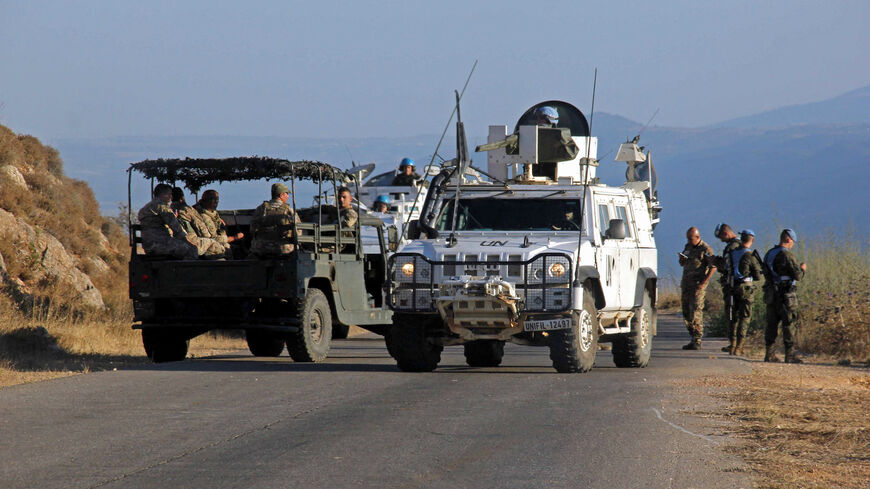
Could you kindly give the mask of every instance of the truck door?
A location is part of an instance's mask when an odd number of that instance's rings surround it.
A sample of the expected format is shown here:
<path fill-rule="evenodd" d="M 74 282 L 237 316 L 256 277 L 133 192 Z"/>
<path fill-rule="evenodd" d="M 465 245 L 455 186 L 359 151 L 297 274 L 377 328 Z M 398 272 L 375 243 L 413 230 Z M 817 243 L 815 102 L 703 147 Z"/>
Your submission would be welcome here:
<path fill-rule="evenodd" d="M 619 250 L 619 256 L 617 260 L 618 274 L 618 281 L 617 285 L 620 303 L 623 309 L 631 308 L 634 304 L 638 269 L 638 249 L 637 232 L 630 202 L 627 196 L 615 196 L 612 202 L 615 213 L 613 219 L 621 219 L 625 226 L 625 240 L 613 240 L 617 243 Z"/>
<path fill-rule="evenodd" d="M 612 202 L 612 196 L 606 195 L 597 195 L 594 201 L 598 235 L 594 238 L 601 243 L 596 250 L 596 262 L 606 303 L 604 310 L 616 310 L 620 308 L 618 268 L 617 264 L 620 250 L 618 240 L 605 239 L 604 234 L 609 224 L 610 220 L 616 218 Z"/>

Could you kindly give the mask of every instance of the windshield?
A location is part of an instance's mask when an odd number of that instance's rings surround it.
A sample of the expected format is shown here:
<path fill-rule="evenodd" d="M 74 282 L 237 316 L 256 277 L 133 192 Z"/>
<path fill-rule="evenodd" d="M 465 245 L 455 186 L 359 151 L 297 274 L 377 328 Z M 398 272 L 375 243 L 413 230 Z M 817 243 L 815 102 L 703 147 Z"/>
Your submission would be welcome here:
<path fill-rule="evenodd" d="M 456 231 L 579 231 L 580 201 L 575 199 L 470 199 L 460 199 Z M 440 231 L 451 231 L 454 201 L 450 199 L 443 208 L 435 228 Z"/>

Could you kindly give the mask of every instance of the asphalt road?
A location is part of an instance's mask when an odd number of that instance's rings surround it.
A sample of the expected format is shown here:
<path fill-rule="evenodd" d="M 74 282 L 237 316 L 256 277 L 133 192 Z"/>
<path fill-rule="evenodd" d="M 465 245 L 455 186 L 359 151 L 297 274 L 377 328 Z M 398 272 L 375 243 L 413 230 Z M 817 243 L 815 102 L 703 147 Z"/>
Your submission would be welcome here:
<path fill-rule="evenodd" d="M 688 338 L 678 318 L 661 316 L 651 365 L 644 369 L 615 369 L 608 351 L 599 351 L 595 368 L 587 374 L 557 374 L 551 367 L 546 348 L 508 346 L 502 368 L 474 369 L 465 366 L 461 348 L 446 348 L 440 368 L 431 374 L 399 373 L 380 339 L 372 336 L 334 342 L 331 358 L 324 364 L 295 364 L 286 356 L 262 360 L 243 354 L 98 373 L 0 389 L 0 487 L 7 488 L 350 488 L 735 488 L 752 486 L 738 461 L 721 448 L 728 441 L 714 422 L 685 412 L 710 407 L 711 399 L 678 385 L 678 381 L 718 372 L 747 372 L 750 364 L 718 352 L 724 342 L 705 342 L 706 351 L 686 353 L 679 348 Z"/>

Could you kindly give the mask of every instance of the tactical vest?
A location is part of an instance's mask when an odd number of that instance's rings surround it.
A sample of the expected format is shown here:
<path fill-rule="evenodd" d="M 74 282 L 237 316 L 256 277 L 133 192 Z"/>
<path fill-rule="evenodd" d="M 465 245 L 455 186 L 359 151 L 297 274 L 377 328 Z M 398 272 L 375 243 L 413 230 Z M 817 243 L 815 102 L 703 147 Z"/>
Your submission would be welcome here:
<path fill-rule="evenodd" d="M 286 204 L 274 206 L 267 202 L 265 202 L 263 216 L 260 220 L 256 234 L 257 239 L 268 241 L 279 241 L 289 239 L 292 235 L 292 230 L 293 218 L 287 213 Z"/>
<path fill-rule="evenodd" d="M 793 278 L 789 276 L 782 276 L 777 273 L 774 268 L 774 263 L 776 258 L 785 248 L 779 245 L 778 245 L 767 252 L 764 258 L 764 261 L 773 279 L 773 282 L 777 284 L 788 282 L 793 284 L 795 282 Z"/>
<path fill-rule="evenodd" d="M 741 246 L 741 247 L 737 249 L 730 252 L 731 266 L 731 272 L 736 280 L 741 282 L 746 280 L 747 278 L 742 275 L 739 270 L 739 265 L 741 260 L 745 254 L 750 253 L 749 249 Z"/>

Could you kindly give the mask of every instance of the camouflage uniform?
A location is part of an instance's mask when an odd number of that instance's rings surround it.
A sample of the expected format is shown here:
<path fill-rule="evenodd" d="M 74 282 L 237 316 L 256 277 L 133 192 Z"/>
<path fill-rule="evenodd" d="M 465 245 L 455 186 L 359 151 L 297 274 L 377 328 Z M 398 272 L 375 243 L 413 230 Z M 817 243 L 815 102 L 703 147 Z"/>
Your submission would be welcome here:
<path fill-rule="evenodd" d="M 742 354 L 742 347 L 751 317 L 754 295 L 757 288 L 757 282 L 761 277 L 761 265 L 751 251 L 747 249 L 741 256 L 737 254 L 741 251 L 732 251 L 733 262 L 739 260 L 735 268 L 732 262 L 732 269 L 736 268 L 737 274 L 734 275 L 734 322 L 734 334 L 730 354 Z"/>
<path fill-rule="evenodd" d="M 210 235 L 220 243 L 228 246 L 226 226 L 222 220 L 217 210 L 213 210 L 205 209 L 201 204 L 197 203 L 193 207 L 200 215 L 204 224 L 208 229 Z"/>
<path fill-rule="evenodd" d="M 735 316 L 732 310 L 732 295 L 731 278 L 733 274 L 729 257 L 731 252 L 738 249 L 742 246 L 739 238 L 735 237 L 727 242 L 722 254 L 722 256 L 713 256 L 712 259 L 713 266 L 716 266 L 720 274 L 719 279 L 723 295 L 723 300 L 724 308 L 723 312 L 724 316 L 729 322 L 729 336 L 733 343 L 736 339 L 736 327 Z M 726 346 L 723 351 L 729 349 Z"/>
<path fill-rule="evenodd" d="M 774 348 L 780 322 L 782 326 L 783 341 L 787 362 L 794 360 L 794 351 L 795 323 L 797 319 L 797 299 L 795 282 L 803 278 L 804 272 L 795 258 L 785 247 L 776 246 L 765 255 L 765 261 L 769 266 L 771 254 L 777 252 L 772 264 L 773 277 L 765 285 L 765 298 L 767 318 L 765 333 L 765 341 L 767 349 L 765 361 L 778 361 L 775 356 Z"/>
<path fill-rule="evenodd" d="M 695 343 L 699 344 L 703 335 L 703 311 L 706 285 L 701 285 L 709 272 L 710 267 L 707 262 L 706 257 L 713 255 L 713 249 L 702 240 L 696 245 L 686 244 L 683 252 L 688 258 L 683 266 L 683 272 L 681 284 L 682 294 L 681 300 L 683 317 L 688 331 Z"/>
<path fill-rule="evenodd" d="M 301 222 L 290 206 L 277 198 L 273 198 L 257 207 L 252 217 L 250 228 L 252 237 L 251 254 L 257 257 L 278 257 L 292 254 L 295 248 L 291 241 L 293 235 L 293 223 Z"/>
<path fill-rule="evenodd" d="M 203 257 L 214 258 L 225 257 L 228 249 L 227 245 L 218 241 L 207 225 L 204 219 L 196 209 L 182 202 L 174 202 L 171 207 L 177 212 L 178 218 L 189 237 L 195 236 L 198 255 Z"/>
<path fill-rule="evenodd" d="M 186 233 L 171 207 L 158 198 L 154 199 L 140 209 L 138 213 L 138 219 L 141 226 L 142 245 L 147 255 L 166 255 L 183 259 L 197 259 L 197 247 L 187 240 L 194 239 Z"/>

